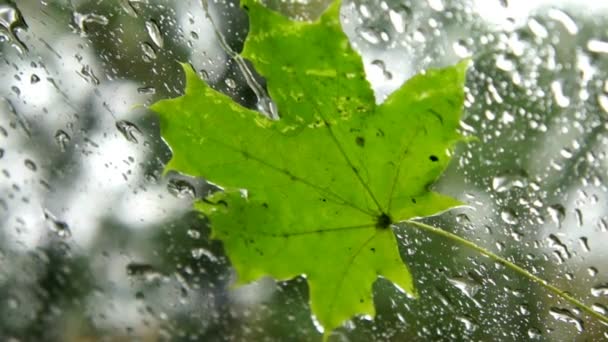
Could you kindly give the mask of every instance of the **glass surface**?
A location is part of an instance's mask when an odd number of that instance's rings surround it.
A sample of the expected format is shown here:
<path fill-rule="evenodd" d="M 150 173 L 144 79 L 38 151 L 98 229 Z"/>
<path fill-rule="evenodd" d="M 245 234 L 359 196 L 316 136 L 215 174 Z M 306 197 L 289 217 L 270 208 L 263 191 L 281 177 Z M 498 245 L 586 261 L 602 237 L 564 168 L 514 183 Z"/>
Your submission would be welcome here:
<path fill-rule="evenodd" d="M 160 136 L 157 117 L 145 107 L 157 100 L 181 95 L 185 83 L 178 61 L 190 62 L 212 86 L 251 108 L 265 110 L 234 58 L 248 32 L 247 17 L 236 2 L 187 0 L 0 0 L 0 340 L 91 340 L 312 341 L 321 339 L 310 316 L 305 278 L 278 283 L 269 278 L 235 290 L 230 287 L 236 277 L 219 241 L 211 241 L 205 219 L 191 210 L 191 203 L 212 190 L 204 180 L 162 171 L 171 154 Z M 344 29 L 362 58 L 379 103 L 407 79 L 429 67 L 446 66 L 468 56 L 473 60 L 467 82 L 465 112 L 460 129 L 478 140 L 460 144 L 450 166 L 435 188 L 469 204 L 425 221 L 468 238 L 522 266 L 604 313 L 608 311 L 608 157 L 608 2 L 531 0 L 344 1 L 342 11 Z M 409 299 L 383 279 L 373 286 L 378 315 L 373 321 L 355 318 L 333 333 L 331 341 L 524 340 L 608 340 L 608 327 L 589 317 L 541 287 L 473 251 L 440 238 L 403 227 L 397 230 L 402 256 L 414 274 L 421 298 Z M 268 1 L 267 5 L 301 21 L 317 17 L 328 3 Z"/>

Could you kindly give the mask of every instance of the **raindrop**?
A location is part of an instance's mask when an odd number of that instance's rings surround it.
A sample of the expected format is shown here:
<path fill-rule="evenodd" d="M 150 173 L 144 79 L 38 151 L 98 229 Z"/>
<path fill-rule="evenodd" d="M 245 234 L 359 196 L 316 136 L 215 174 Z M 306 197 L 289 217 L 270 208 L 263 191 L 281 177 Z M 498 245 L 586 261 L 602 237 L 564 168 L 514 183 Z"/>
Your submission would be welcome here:
<path fill-rule="evenodd" d="M 138 142 L 136 135 L 142 134 L 138 127 L 134 124 L 130 122 L 125 120 L 121 120 L 121 121 L 116 122 L 116 127 L 128 141 L 136 143 Z"/>
<path fill-rule="evenodd" d="M 557 9 L 549 9 L 548 13 L 548 17 L 561 23 L 569 34 L 574 35 L 578 33 L 578 27 L 575 21 L 567 14 L 561 10 Z"/>
<path fill-rule="evenodd" d="M 552 317 L 557 320 L 560 321 L 573 324 L 576 328 L 578 332 L 584 332 L 584 326 L 582 320 L 578 318 L 571 312 L 567 309 L 555 308 L 551 308 L 549 312 Z"/>
<path fill-rule="evenodd" d="M 459 277 L 453 277 L 451 278 L 447 278 L 448 282 L 454 286 L 462 292 L 466 296 L 472 299 L 475 295 L 481 288 L 481 285 L 475 281 L 469 278 Z"/>
<path fill-rule="evenodd" d="M 588 238 L 586 237 L 582 237 L 578 239 L 581 246 L 585 252 L 590 252 L 590 248 L 588 242 Z"/>
<path fill-rule="evenodd" d="M 126 272 L 128 276 L 141 278 L 146 281 L 153 281 L 159 279 L 163 277 L 162 273 L 157 270 L 152 265 L 140 263 L 129 263 L 126 267 Z"/>
<path fill-rule="evenodd" d="M 188 237 L 189 236 L 194 239 L 200 239 L 201 235 L 199 231 L 194 229 L 191 229 L 187 230 Z"/>
<path fill-rule="evenodd" d="M 199 259 L 204 256 L 212 262 L 217 262 L 218 260 L 217 258 L 213 253 L 208 250 L 204 248 L 196 248 L 191 250 L 191 254 L 193 258 L 198 260 Z"/>
<path fill-rule="evenodd" d="M 157 23 L 153 20 L 148 20 L 145 24 L 147 32 L 151 39 L 157 47 L 162 48 L 163 48 L 164 44 L 164 41 L 161 32 Z"/>
<path fill-rule="evenodd" d="M 596 297 L 604 296 L 608 296 L 608 283 L 606 284 L 602 284 L 591 288 L 591 294 Z"/>
<path fill-rule="evenodd" d="M 558 228 L 561 228 L 563 220 L 564 220 L 565 216 L 565 208 L 560 204 L 556 204 L 549 206 L 547 209 L 549 215 L 553 222 L 557 224 Z"/>
<path fill-rule="evenodd" d="M 24 20 L 18 8 L 14 4 L 8 3 L 0 4 L 0 37 L 4 37 L 12 42 L 13 46 L 22 54 L 28 51 L 26 45 L 20 40 L 16 34 L 16 29 L 27 29 L 27 25 Z"/>
<path fill-rule="evenodd" d="M 168 183 L 167 188 L 169 192 L 176 197 L 181 198 L 188 198 L 192 199 L 195 198 L 196 194 L 195 188 L 191 184 L 184 180 L 180 179 L 171 179 Z"/>
<path fill-rule="evenodd" d="M 553 81 L 551 84 L 551 89 L 553 93 L 556 104 L 561 107 L 564 108 L 568 107 L 570 104 L 570 99 L 564 95 L 562 87 L 562 84 L 558 81 Z"/>
<path fill-rule="evenodd" d="M 66 132 L 62 130 L 58 130 L 55 134 L 55 140 L 57 144 L 58 144 L 62 152 L 66 152 L 67 146 L 70 142 L 71 141 L 71 137 Z"/>
<path fill-rule="evenodd" d="M 513 188 L 525 188 L 528 184 L 528 177 L 527 173 L 523 170 L 515 170 L 501 173 L 496 176 L 492 179 L 492 187 L 494 191 L 499 192 L 505 192 L 510 190 Z"/>
<path fill-rule="evenodd" d="M 597 303 L 592 305 L 592 309 L 597 312 L 603 315 L 607 315 L 608 313 L 608 308 L 605 306 L 601 304 L 597 304 Z"/>
<path fill-rule="evenodd" d="M 109 22 L 109 20 L 106 16 L 92 13 L 84 13 L 74 12 L 72 20 L 76 25 L 79 30 L 81 35 L 84 36 L 87 34 L 90 24 L 97 24 L 102 26 L 106 26 Z"/>
<path fill-rule="evenodd" d="M 130 16 L 136 18 L 138 15 L 136 10 L 131 3 L 131 1 L 129 0 L 121 0 L 119 1 L 121 5 L 121 6 L 126 13 Z"/>
<path fill-rule="evenodd" d="M 380 34 L 376 29 L 369 27 L 361 27 L 356 29 L 356 32 L 367 42 L 374 45 L 380 43 L 381 39 Z"/>
<path fill-rule="evenodd" d="M 92 69 L 89 65 L 84 65 L 78 74 L 87 82 L 94 85 L 99 85 L 100 83 L 99 79 L 97 77 L 94 73 Z"/>
<path fill-rule="evenodd" d="M 464 328 L 467 333 L 471 333 L 475 331 L 477 329 L 477 325 L 472 318 L 465 316 L 460 315 L 455 317 L 455 319 L 462 323 L 464 326 Z"/>
<path fill-rule="evenodd" d="M 464 58 L 469 57 L 473 54 L 472 53 L 464 40 L 461 39 L 453 43 L 452 47 L 454 52 L 459 58 Z"/>
<path fill-rule="evenodd" d="M 35 84 L 39 82 L 40 80 L 39 76 L 35 75 L 37 74 L 32 74 L 30 78 L 30 82 L 31 84 Z"/>
<path fill-rule="evenodd" d="M 516 214 L 515 213 L 512 209 L 505 209 L 500 213 L 501 218 L 505 223 L 513 225 L 517 224 L 519 221 Z"/>
<path fill-rule="evenodd" d="M 379 60 L 375 60 L 371 62 L 371 64 L 377 67 L 382 74 L 384 78 L 388 80 L 392 79 L 392 75 L 390 72 L 386 70 L 386 65 L 383 61 Z"/>
<path fill-rule="evenodd" d="M 565 159 L 569 159 L 572 158 L 573 154 L 572 150 L 568 148 L 563 148 L 560 152 L 561 156 L 565 158 Z"/>
<path fill-rule="evenodd" d="M 444 10 L 445 8 L 445 7 L 442 0 L 427 0 L 430 8 L 431 7 L 434 10 L 440 12 Z"/>
<path fill-rule="evenodd" d="M 7 306 L 11 309 L 15 309 L 19 308 L 20 304 L 20 301 L 16 298 L 8 298 L 7 301 Z"/>
<path fill-rule="evenodd" d="M 584 225 L 584 221 L 582 212 L 579 208 L 575 209 L 575 215 L 578 226 L 581 227 Z"/>
<path fill-rule="evenodd" d="M 539 340 L 542 338 L 542 334 L 540 330 L 536 328 L 529 328 L 527 334 L 528 332 L 528 337 L 532 340 Z"/>
<path fill-rule="evenodd" d="M 458 224 L 465 225 L 470 224 L 471 222 L 470 218 L 465 213 L 461 213 L 456 216 L 456 220 Z"/>
<path fill-rule="evenodd" d="M 547 30 L 540 22 L 533 18 L 531 18 L 528 22 L 528 26 L 532 33 L 539 38 L 543 39 L 548 37 L 548 32 Z"/>
<path fill-rule="evenodd" d="M 50 223 L 49 229 L 58 236 L 62 238 L 68 238 L 72 236 L 71 231 L 67 223 L 64 222 L 57 219 L 52 213 L 45 209 L 44 214 L 45 219 Z"/>
<path fill-rule="evenodd" d="M 608 54 L 608 42 L 594 39 L 592 39 L 587 42 L 587 49 L 592 52 L 597 53 Z"/>
<path fill-rule="evenodd" d="M 153 87 L 141 87 L 137 89 L 138 91 L 138 93 L 146 95 L 151 95 L 156 93 L 156 89 Z"/>
<path fill-rule="evenodd" d="M 607 222 L 606 218 L 601 218 L 598 223 L 599 228 L 601 232 L 605 232 L 608 231 L 608 220 Z"/>
<path fill-rule="evenodd" d="M 587 274 L 588 272 L 589 276 L 594 277 L 598 274 L 598 269 L 594 267 L 589 267 L 587 270 Z"/>
<path fill-rule="evenodd" d="M 411 9 L 408 7 L 401 4 L 398 8 L 389 10 L 389 18 L 396 32 L 401 33 L 405 32 L 406 26 L 407 26 L 407 22 L 411 19 L 412 13 Z"/>
<path fill-rule="evenodd" d="M 24 164 L 28 169 L 32 171 L 36 171 L 37 170 L 37 166 L 32 160 L 28 159 L 27 158 L 24 162 Z"/>
<path fill-rule="evenodd" d="M 366 18 L 370 18 L 371 16 L 370 11 L 367 6 L 368 5 L 362 4 L 360 4 L 358 8 L 360 13 L 362 17 Z"/>
<path fill-rule="evenodd" d="M 598 95 L 598 102 L 602 110 L 606 113 L 608 113 L 608 96 L 604 95 Z"/>
<path fill-rule="evenodd" d="M 225 81 L 225 83 L 229 88 L 234 89 L 235 89 L 237 85 L 233 78 L 226 78 Z"/>
<path fill-rule="evenodd" d="M 144 42 L 140 44 L 140 46 L 144 54 L 143 59 L 146 62 L 150 62 L 155 59 L 156 59 L 157 56 L 155 51 L 153 47 L 148 43 Z"/>
<path fill-rule="evenodd" d="M 569 252 L 567 247 L 556 235 L 552 234 L 550 234 L 548 238 L 549 242 L 549 247 L 554 248 L 556 249 L 556 253 L 557 253 L 556 257 L 558 257 L 558 261 L 563 262 L 564 259 L 569 259 L 571 256 L 570 252 Z"/>
<path fill-rule="evenodd" d="M 149 172 L 145 173 L 144 177 L 148 182 L 155 183 L 158 181 L 158 177 L 152 172 Z"/>

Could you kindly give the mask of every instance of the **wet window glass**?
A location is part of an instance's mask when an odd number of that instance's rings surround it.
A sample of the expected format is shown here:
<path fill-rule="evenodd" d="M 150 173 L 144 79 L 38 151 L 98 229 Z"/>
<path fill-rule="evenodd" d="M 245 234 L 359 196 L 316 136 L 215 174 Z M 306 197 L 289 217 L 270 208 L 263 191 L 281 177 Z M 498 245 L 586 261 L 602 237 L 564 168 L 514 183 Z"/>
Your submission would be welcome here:
<path fill-rule="evenodd" d="M 183 95 L 185 80 L 180 62 L 189 63 L 205 82 L 243 106 L 273 117 L 278 115 L 261 76 L 250 63 L 239 56 L 249 29 L 247 12 L 235 1 L 175 0 L 0 0 L 0 340 L 60 340 L 320 341 L 323 336 L 311 315 L 308 284 L 304 275 L 280 282 L 268 277 L 235 289 L 236 274 L 220 240 L 211 240 L 208 220 L 191 206 L 218 188 L 202 178 L 163 169 L 173 153 L 161 136 L 158 115 L 147 108 L 156 101 Z M 341 24 L 355 50 L 360 54 L 377 103 L 381 103 L 411 77 L 430 68 L 444 67 L 469 57 L 461 133 L 474 138 L 458 145 L 447 169 L 433 188 L 466 204 L 424 221 L 463 237 L 520 266 L 576 298 L 600 315 L 608 314 L 608 32 L 608 1 L 494 0 L 359 0 L 342 2 Z M 355 316 L 329 335 L 330 341 L 482 340 L 608 340 L 608 325 L 526 277 L 461 244 L 416 230 L 400 229 L 395 231 L 402 259 L 408 263 L 420 296 L 414 300 L 382 278 L 373 285 L 376 318 Z M 294 20 L 317 19 L 330 1 L 267 1 L 263 4 Z"/>

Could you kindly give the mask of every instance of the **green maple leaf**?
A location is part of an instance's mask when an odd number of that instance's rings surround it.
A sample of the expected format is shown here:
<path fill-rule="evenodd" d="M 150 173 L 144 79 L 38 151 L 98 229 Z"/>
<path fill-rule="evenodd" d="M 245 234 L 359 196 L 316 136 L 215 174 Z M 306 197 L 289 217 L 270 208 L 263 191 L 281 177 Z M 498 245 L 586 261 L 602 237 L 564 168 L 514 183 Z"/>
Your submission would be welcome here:
<path fill-rule="evenodd" d="M 157 102 L 151 108 L 160 115 L 162 134 L 174 153 L 166 168 L 205 178 L 225 189 L 196 204 L 196 208 L 208 216 L 212 230 L 212 238 L 221 240 L 238 276 L 238 284 L 245 284 L 267 275 L 283 281 L 304 274 L 309 284 L 311 309 L 318 322 L 329 332 L 357 314 L 375 315 L 371 285 L 381 275 L 412 296 L 416 295 L 412 275 L 401 259 L 393 230 L 394 223 L 438 213 L 460 204 L 458 200 L 430 191 L 429 187 L 440 175 L 448 164 L 453 145 L 462 138 L 457 129 L 463 104 L 466 61 L 446 69 L 432 70 L 412 78 L 380 105 L 376 105 L 359 56 L 351 47 L 339 21 L 339 1 L 334 2 L 319 19 L 313 22 L 292 21 L 250 0 L 243 4 L 250 14 L 250 32 L 242 53 L 266 79 L 269 93 L 278 107 L 282 119 L 273 121 L 232 101 L 229 97 L 214 90 L 198 77 L 191 67 L 185 66 L 187 84 L 184 97 Z"/>

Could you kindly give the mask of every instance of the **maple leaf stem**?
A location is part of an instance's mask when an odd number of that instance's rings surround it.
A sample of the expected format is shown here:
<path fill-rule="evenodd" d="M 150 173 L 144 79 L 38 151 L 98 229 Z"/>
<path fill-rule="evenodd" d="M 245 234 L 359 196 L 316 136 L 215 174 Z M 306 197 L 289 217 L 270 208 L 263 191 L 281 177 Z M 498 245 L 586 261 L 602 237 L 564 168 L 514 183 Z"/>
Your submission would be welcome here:
<path fill-rule="evenodd" d="M 579 300 L 573 297 L 568 293 L 549 283 L 545 280 L 533 274 L 527 270 L 504 258 L 466 239 L 455 234 L 439 228 L 418 221 L 408 220 L 404 222 L 416 228 L 444 237 L 474 250 L 500 264 L 510 269 L 536 283 L 580 309 L 589 315 L 597 319 L 605 324 L 608 324 L 608 317 L 597 312 Z"/>

